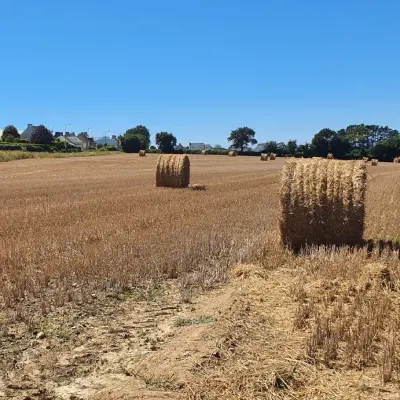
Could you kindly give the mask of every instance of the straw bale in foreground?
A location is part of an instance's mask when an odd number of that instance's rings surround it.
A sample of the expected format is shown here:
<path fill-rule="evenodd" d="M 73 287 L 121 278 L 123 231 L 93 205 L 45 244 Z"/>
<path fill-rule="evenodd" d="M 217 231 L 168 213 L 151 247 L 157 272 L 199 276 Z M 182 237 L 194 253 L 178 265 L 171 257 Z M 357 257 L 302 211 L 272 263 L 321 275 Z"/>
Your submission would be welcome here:
<path fill-rule="evenodd" d="M 281 240 L 283 244 L 297 250 L 306 245 L 355 245 L 363 243 L 364 217 L 364 201 L 366 185 L 366 164 L 361 161 L 344 161 L 320 159 L 291 159 L 286 162 L 282 174 L 282 183 L 280 193 L 280 230 Z"/>

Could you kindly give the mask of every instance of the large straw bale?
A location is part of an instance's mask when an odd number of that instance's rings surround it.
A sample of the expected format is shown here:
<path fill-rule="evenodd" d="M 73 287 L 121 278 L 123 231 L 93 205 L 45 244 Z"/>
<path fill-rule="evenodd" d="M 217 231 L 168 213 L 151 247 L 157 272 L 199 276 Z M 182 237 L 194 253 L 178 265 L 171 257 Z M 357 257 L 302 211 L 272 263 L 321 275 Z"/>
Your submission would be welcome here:
<path fill-rule="evenodd" d="M 228 156 L 231 157 L 236 157 L 237 156 L 237 152 L 235 151 L 229 151 Z"/>
<path fill-rule="evenodd" d="M 371 164 L 371 166 L 378 166 L 378 159 L 372 159 Z"/>
<path fill-rule="evenodd" d="M 190 180 L 190 161 L 188 155 L 161 155 L 158 159 L 156 171 L 156 186 L 159 187 L 185 188 L 189 186 Z"/>
<path fill-rule="evenodd" d="M 270 155 L 269 159 L 271 160 L 275 160 L 276 158 L 276 154 L 274 153 L 270 153 Z"/>
<path fill-rule="evenodd" d="M 328 153 L 327 155 L 327 159 L 334 159 L 333 153 Z"/>
<path fill-rule="evenodd" d="M 207 154 L 206 150 L 202 150 L 201 153 L 203 155 L 207 155 Z"/>
<path fill-rule="evenodd" d="M 142 157 L 146 156 L 146 151 L 144 150 L 140 150 L 139 152 L 139 156 Z"/>
<path fill-rule="evenodd" d="M 260 159 L 262 161 L 268 161 L 268 154 L 262 153 Z"/>
<path fill-rule="evenodd" d="M 361 161 L 344 161 L 320 159 L 289 159 L 283 169 L 280 196 L 281 215 L 279 220 L 281 239 L 283 244 L 295 250 L 308 245 L 355 245 L 363 243 L 364 217 L 364 201 L 366 185 L 366 164 Z"/>
<path fill-rule="evenodd" d="M 395 157 L 393 161 L 395 163 L 400 163 L 400 157 Z"/>
<path fill-rule="evenodd" d="M 365 162 L 368 162 L 369 160 L 369 158 L 368 157 L 364 157 L 361 159 Z"/>

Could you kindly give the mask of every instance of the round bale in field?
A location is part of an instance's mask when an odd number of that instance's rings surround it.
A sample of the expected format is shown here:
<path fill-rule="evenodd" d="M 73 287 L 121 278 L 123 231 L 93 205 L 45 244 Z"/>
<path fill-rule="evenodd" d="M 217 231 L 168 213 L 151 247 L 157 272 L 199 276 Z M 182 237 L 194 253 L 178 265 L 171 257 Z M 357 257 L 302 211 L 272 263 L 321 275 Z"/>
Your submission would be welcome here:
<path fill-rule="evenodd" d="M 400 163 L 400 157 L 395 157 L 393 161 L 395 163 Z"/>
<path fill-rule="evenodd" d="M 229 151 L 228 156 L 231 157 L 236 157 L 237 155 L 236 151 Z"/>
<path fill-rule="evenodd" d="M 184 188 L 188 187 L 190 182 L 190 161 L 188 155 L 160 155 L 158 159 L 156 171 L 156 186 L 159 187 Z"/>
<path fill-rule="evenodd" d="M 270 153 L 269 159 L 271 160 L 275 160 L 276 158 L 276 154 L 274 153 Z"/>
<path fill-rule="evenodd" d="M 146 151 L 144 150 L 140 150 L 139 152 L 139 156 L 142 157 L 146 156 Z"/>
<path fill-rule="evenodd" d="M 333 154 L 334 153 L 328 153 L 327 155 L 327 159 L 334 159 Z"/>
<path fill-rule="evenodd" d="M 207 154 L 206 150 L 202 150 L 201 153 L 203 155 L 207 155 Z"/>
<path fill-rule="evenodd" d="M 262 153 L 260 159 L 262 161 L 268 161 L 268 154 Z"/>
<path fill-rule="evenodd" d="M 364 218 L 364 202 L 366 186 L 366 164 L 361 161 L 344 161 L 320 159 L 291 159 L 284 164 L 280 193 L 280 218 L 279 222 L 281 241 L 284 245 L 296 251 L 305 246 L 316 245 L 357 245 L 363 243 Z"/>
<path fill-rule="evenodd" d="M 378 166 L 378 159 L 372 159 L 371 164 L 371 166 Z"/>

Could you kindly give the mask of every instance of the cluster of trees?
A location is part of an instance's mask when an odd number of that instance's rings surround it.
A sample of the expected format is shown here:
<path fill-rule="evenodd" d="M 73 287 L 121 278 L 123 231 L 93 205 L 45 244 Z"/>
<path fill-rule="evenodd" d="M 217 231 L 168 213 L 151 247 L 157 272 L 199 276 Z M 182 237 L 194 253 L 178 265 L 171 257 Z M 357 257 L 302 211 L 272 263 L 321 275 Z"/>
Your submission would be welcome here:
<path fill-rule="evenodd" d="M 296 140 L 290 140 L 286 143 L 273 141 L 266 142 L 262 151 L 268 153 L 272 152 L 282 156 L 287 155 L 309 157 L 316 156 L 325 157 L 329 153 L 333 153 L 335 158 L 342 159 L 352 159 L 364 157 L 372 157 L 377 158 L 383 161 L 392 161 L 393 158 L 400 155 L 400 132 L 387 126 L 358 124 L 360 125 L 352 125 L 337 131 L 331 129 L 325 128 L 316 133 L 310 143 L 298 145 Z M 249 144 L 256 144 L 255 132 L 252 128 L 244 127 L 232 131 L 228 139 L 232 144 L 232 148 L 243 150 L 248 148 Z"/>
<path fill-rule="evenodd" d="M 133 153 L 143 150 L 155 149 L 155 147 L 150 145 L 150 133 L 147 127 L 139 125 L 134 128 L 131 128 L 126 131 L 124 135 L 119 137 L 121 144 L 122 149 L 124 152 Z M 177 143 L 177 139 L 172 133 L 164 132 L 160 132 L 156 134 L 155 139 L 156 144 L 161 151 L 165 153 L 172 153 Z"/>
<path fill-rule="evenodd" d="M 50 144 L 55 140 L 50 130 L 43 125 L 38 125 L 35 129 L 32 135 L 30 142 L 34 144 Z M 16 127 L 12 125 L 9 125 L 4 128 L 2 135 L 2 142 L 17 142 L 21 140 L 21 138 Z"/>

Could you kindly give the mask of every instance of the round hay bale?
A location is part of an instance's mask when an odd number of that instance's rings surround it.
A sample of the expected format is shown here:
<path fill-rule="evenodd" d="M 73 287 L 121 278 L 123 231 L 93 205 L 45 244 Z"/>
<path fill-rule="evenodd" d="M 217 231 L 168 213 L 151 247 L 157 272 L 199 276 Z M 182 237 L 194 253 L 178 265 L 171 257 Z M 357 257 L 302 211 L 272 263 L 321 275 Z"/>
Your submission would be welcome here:
<path fill-rule="evenodd" d="M 262 153 L 260 159 L 262 161 L 268 161 L 268 154 Z"/>
<path fill-rule="evenodd" d="M 156 171 L 156 186 L 159 187 L 184 188 L 188 187 L 190 182 L 190 161 L 188 155 L 161 155 L 158 159 Z"/>
<path fill-rule="evenodd" d="M 371 164 L 371 166 L 378 166 L 378 159 L 372 159 Z"/>
<path fill-rule="evenodd" d="M 271 160 L 271 161 L 276 159 L 276 154 L 274 153 L 270 153 L 269 159 Z"/>
<path fill-rule="evenodd" d="M 236 157 L 237 156 L 237 152 L 235 151 L 229 151 L 228 156 L 231 157 Z"/>
<path fill-rule="evenodd" d="M 368 162 L 369 160 L 369 158 L 368 157 L 364 157 L 361 159 L 365 162 Z"/>
<path fill-rule="evenodd" d="M 400 163 L 400 157 L 395 157 L 393 161 L 395 163 Z"/>
<path fill-rule="evenodd" d="M 327 159 L 334 159 L 333 154 L 334 153 L 328 153 L 327 155 Z"/>
<path fill-rule="evenodd" d="M 366 185 L 366 164 L 361 161 L 344 161 L 320 159 L 291 159 L 285 163 L 282 174 L 282 183 L 280 191 L 280 217 L 279 221 L 281 242 L 296 251 L 305 246 L 314 245 L 357 245 L 363 243 L 364 218 L 364 201 Z"/>
<path fill-rule="evenodd" d="M 203 155 L 207 155 L 207 154 L 206 150 L 202 150 L 201 153 Z"/>
<path fill-rule="evenodd" d="M 146 151 L 144 150 L 140 150 L 139 152 L 139 156 L 142 157 L 146 156 Z"/>

